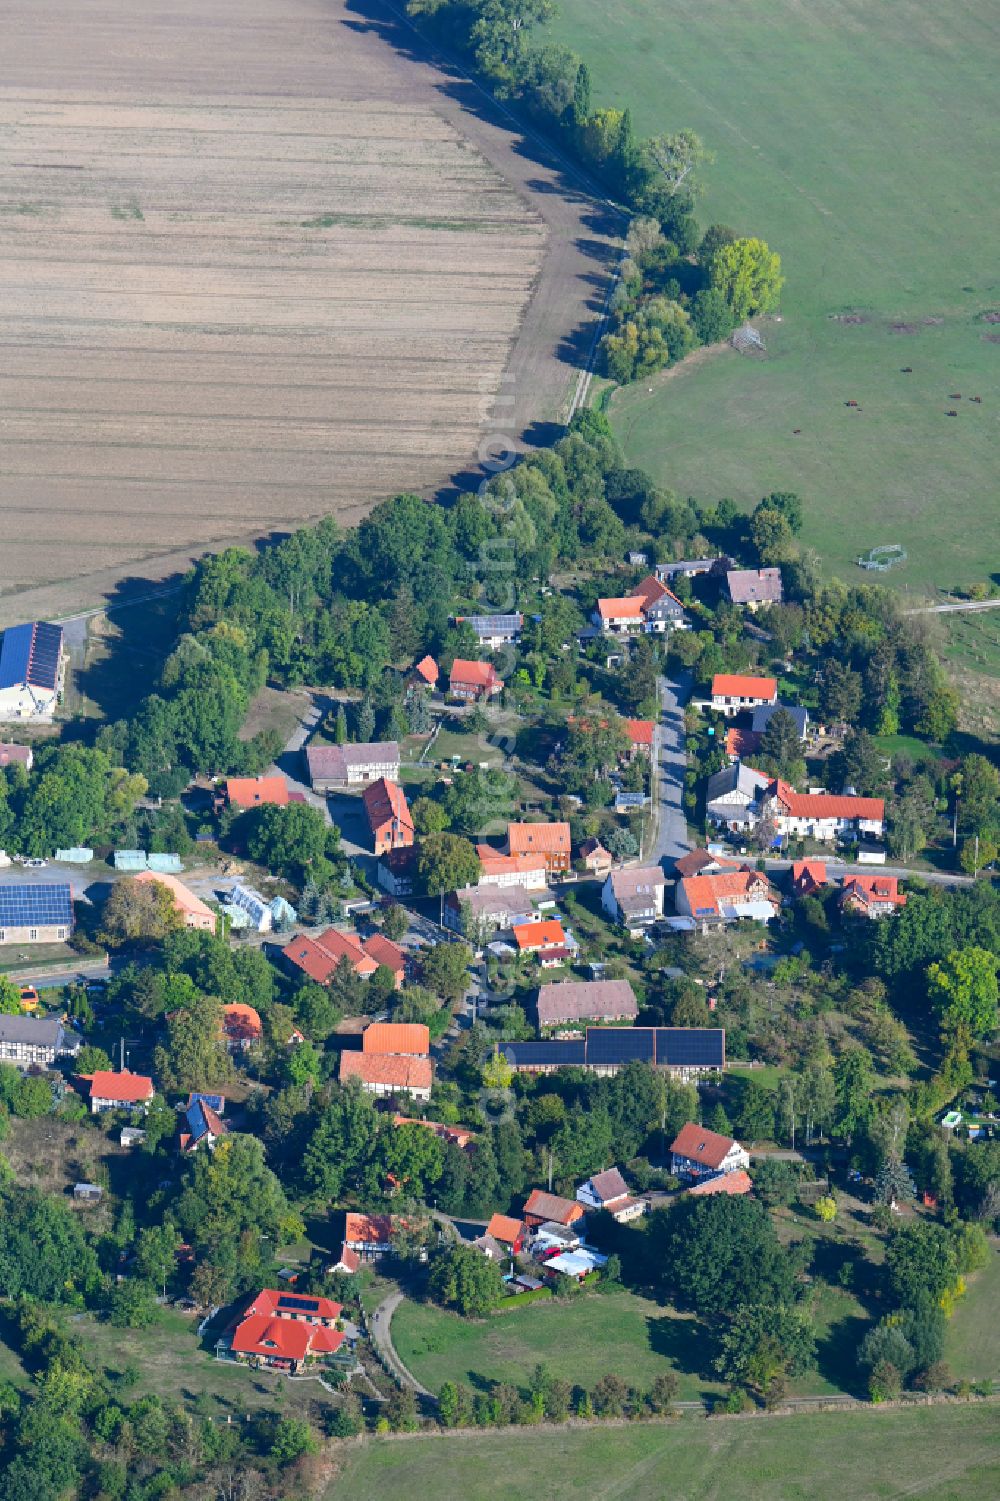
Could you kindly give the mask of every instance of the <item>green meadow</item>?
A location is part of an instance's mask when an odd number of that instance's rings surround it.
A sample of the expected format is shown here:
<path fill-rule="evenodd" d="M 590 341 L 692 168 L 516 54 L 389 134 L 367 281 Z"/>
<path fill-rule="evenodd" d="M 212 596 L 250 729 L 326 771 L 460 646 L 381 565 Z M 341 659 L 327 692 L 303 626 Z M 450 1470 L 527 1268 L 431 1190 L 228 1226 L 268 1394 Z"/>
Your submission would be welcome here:
<path fill-rule="evenodd" d="M 807 502 L 804 542 L 818 549 L 831 573 L 860 578 L 854 559 L 874 544 L 902 543 L 909 561 L 880 578 L 916 597 L 983 578 L 997 568 L 995 450 L 1000 431 L 1000 274 L 995 252 L 1000 226 L 1000 198 L 995 191 L 995 90 L 1000 51 L 1000 14 L 991 0 L 899 0 L 877 6 L 854 0 L 696 0 L 561 0 L 553 36 L 581 53 L 592 71 L 594 102 L 630 105 L 637 133 L 691 126 L 715 154 L 697 213 L 702 224 L 719 221 L 764 238 L 781 254 L 786 278 L 780 319 L 765 322 L 766 356 L 742 356 L 726 348 L 614 395 L 609 411 L 631 459 L 683 494 L 753 503 L 772 488 L 796 489 Z"/>

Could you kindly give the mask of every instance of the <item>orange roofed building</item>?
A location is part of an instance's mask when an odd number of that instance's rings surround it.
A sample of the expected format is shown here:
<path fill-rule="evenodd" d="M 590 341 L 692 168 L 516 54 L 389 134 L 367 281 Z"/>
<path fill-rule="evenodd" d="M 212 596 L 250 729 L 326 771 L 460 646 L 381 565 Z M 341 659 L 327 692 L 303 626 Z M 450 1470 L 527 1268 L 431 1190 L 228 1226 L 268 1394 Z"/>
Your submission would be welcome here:
<path fill-rule="evenodd" d="M 881 875 L 850 875 L 844 878 L 841 896 L 841 909 L 875 919 L 889 915 L 906 904 L 907 896 L 899 891 L 898 878 Z"/>
<path fill-rule="evenodd" d="M 777 680 L 772 677 L 757 677 L 738 674 L 715 674 L 711 688 L 712 707 L 726 715 L 733 715 L 744 709 L 756 708 L 762 705 L 773 704 L 777 701 Z"/>
<path fill-rule="evenodd" d="M 276 775 L 251 778 L 228 778 L 226 782 L 226 801 L 231 806 L 245 809 L 263 805 L 287 806 L 289 799 L 289 789 L 283 776 Z"/>
<path fill-rule="evenodd" d="M 569 823 L 553 821 L 536 823 L 521 822 L 508 824 L 508 849 L 511 856 L 528 855 L 542 855 L 545 860 L 546 870 L 550 873 L 568 871 L 571 861 L 571 836 Z"/>
<path fill-rule="evenodd" d="M 381 856 L 393 850 L 412 847 L 415 839 L 414 828 L 408 804 L 402 788 L 396 782 L 381 778 L 364 788 L 362 799 L 372 836 L 375 856 Z"/>
<path fill-rule="evenodd" d="M 131 1112 L 145 1111 L 155 1094 L 152 1078 L 127 1071 L 120 1072 L 112 1071 L 96 1071 L 92 1074 L 79 1076 L 89 1084 L 91 1114 L 98 1114 L 109 1109 L 123 1109 Z"/>
<path fill-rule="evenodd" d="M 424 686 L 436 690 L 440 676 L 440 669 L 434 658 L 428 654 L 416 663 L 412 671 L 412 681 L 415 686 Z"/>
<path fill-rule="evenodd" d="M 493 697 L 501 692 L 503 683 L 492 664 L 487 662 L 456 658 L 453 663 L 449 680 L 449 690 L 452 697 L 464 702 L 476 702 Z"/>
<path fill-rule="evenodd" d="M 230 1052 L 244 1051 L 260 1041 L 263 1030 L 260 1015 L 253 1007 L 245 1003 L 227 1003 L 222 1006 L 222 1024 L 224 1040 Z"/>
<path fill-rule="evenodd" d="M 814 895 L 828 884 L 827 870 L 825 860 L 803 860 L 793 862 L 791 869 L 791 886 L 793 894 L 801 897 Z"/>
<path fill-rule="evenodd" d="M 521 886 L 527 889 L 541 889 L 545 887 L 547 874 L 547 861 L 544 853 L 504 854 L 485 844 L 480 844 L 475 847 L 482 867 L 478 885 L 504 887 Z"/>
<path fill-rule="evenodd" d="M 306 1296 L 283 1290 L 264 1289 L 256 1296 L 233 1331 L 231 1349 L 237 1360 L 293 1372 L 301 1369 L 307 1361 L 335 1353 L 344 1342 L 345 1333 L 336 1328 L 343 1306 L 320 1296 Z"/>
<path fill-rule="evenodd" d="M 341 962 L 347 961 L 359 976 L 369 980 L 382 963 L 393 971 L 398 990 L 405 980 L 405 956 L 401 950 L 380 934 L 376 934 L 363 942 L 353 933 L 330 928 L 314 938 L 299 934 L 292 938 L 281 952 L 286 963 L 304 973 L 317 984 L 327 985 Z"/>
<path fill-rule="evenodd" d="M 429 1101 L 433 1082 L 433 1066 L 430 1058 L 400 1054 L 386 1054 L 345 1051 L 341 1055 L 339 1077 L 342 1084 L 352 1079 L 357 1079 L 365 1091 L 379 1097 L 407 1094 L 416 1099 Z"/>
<path fill-rule="evenodd" d="M 362 1037 L 363 1053 L 378 1055 L 391 1055 L 395 1054 L 425 1056 L 429 1053 L 430 1043 L 429 1027 L 425 1024 L 405 1023 L 375 1022 L 366 1029 Z"/>
<path fill-rule="evenodd" d="M 159 883 L 171 894 L 173 910 L 180 916 L 185 927 L 200 931 L 215 933 L 217 924 L 217 915 L 181 881 L 169 874 L 143 871 L 133 876 L 136 881 L 143 884 Z"/>

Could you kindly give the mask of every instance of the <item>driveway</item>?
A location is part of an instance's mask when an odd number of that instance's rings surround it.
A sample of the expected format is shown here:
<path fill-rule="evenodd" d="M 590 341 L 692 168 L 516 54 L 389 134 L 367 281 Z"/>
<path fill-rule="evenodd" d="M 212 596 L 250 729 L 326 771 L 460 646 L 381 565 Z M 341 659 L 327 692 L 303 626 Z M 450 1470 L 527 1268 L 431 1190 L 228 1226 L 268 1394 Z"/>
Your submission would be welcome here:
<path fill-rule="evenodd" d="M 433 1398 L 433 1394 L 415 1379 L 399 1358 L 391 1339 L 391 1320 L 396 1309 L 403 1300 L 403 1294 L 397 1291 L 391 1294 L 378 1305 L 372 1316 L 370 1327 L 370 1336 L 373 1344 L 380 1353 L 390 1370 L 402 1386 L 409 1388 L 419 1395 Z"/>
<path fill-rule="evenodd" d="M 657 681 L 661 710 L 656 733 L 653 795 L 657 803 L 653 844 L 648 856 L 649 863 L 672 864 L 690 849 L 686 820 L 682 805 L 686 759 L 684 745 L 684 708 L 691 691 L 691 676 L 686 674 L 674 684 L 661 675 Z"/>

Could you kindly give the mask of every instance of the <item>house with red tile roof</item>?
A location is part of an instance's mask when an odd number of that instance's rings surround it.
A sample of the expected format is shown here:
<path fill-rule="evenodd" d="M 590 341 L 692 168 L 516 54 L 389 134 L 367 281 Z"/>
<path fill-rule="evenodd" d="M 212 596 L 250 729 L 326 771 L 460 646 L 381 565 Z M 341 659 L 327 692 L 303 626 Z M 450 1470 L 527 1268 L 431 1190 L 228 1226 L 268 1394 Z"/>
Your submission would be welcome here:
<path fill-rule="evenodd" d="M 96 1071 L 92 1074 L 79 1076 L 89 1084 L 90 1107 L 92 1115 L 111 1109 L 123 1109 L 132 1113 L 145 1112 L 155 1093 L 152 1078 L 127 1071 L 120 1072 L 112 1071 Z"/>
<path fill-rule="evenodd" d="M 544 955 L 549 950 L 567 948 L 567 936 L 560 922 L 556 918 L 514 926 L 511 931 L 518 949 L 522 953 L 530 953 Z"/>
<path fill-rule="evenodd" d="M 233 777 L 227 779 L 225 785 L 226 800 L 229 806 L 245 809 L 265 805 L 286 806 L 290 800 L 289 789 L 283 776 L 274 775 L 245 778 Z"/>
<path fill-rule="evenodd" d="M 462 702 L 477 702 L 494 697 L 502 691 L 503 683 L 492 664 L 487 662 L 456 658 L 453 663 L 449 677 L 449 691 L 452 697 Z"/>
<path fill-rule="evenodd" d="M 755 755 L 760 749 L 762 734 L 756 732 L 751 729 L 732 726 L 726 730 L 725 745 L 726 752 L 731 762 L 742 760 L 746 757 Z"/>
<path fill-rule="evenodd" d="M 519 1254 L 523 1248 L 526 1236 L 526 1226 L 523 1220 L 494 1212 L 487 1226 L 486 1233 L 502 1246 L 506 1247 L 513 1255 Z"/>
<path fill-rule="evenodd" d="M 393 970 L 398 990 L 405 980 L 405 954 L 381 934 L 375 934 L 362 942 L 355 933 L 329 928 L 315 938 L 300 934 L 294 936 L 281 952 L 286 964 L 304 973 L 317 984 L 328 985 L 340 963 L 346 961 L 361 978 L 369 979 L 382 964 Z"/>
<path fill-rule="evenodd" d="M 611 854 L 595 836 L 585 840 L 580 846 L 578 852 L 578 858 L 587 872 L 598 877 L 603 877 L 610 873 L 614 862 Z"/>
<path fill-rule="evenodd" d="M 760 816 L 773 818 L 777 832 L 783 835 L 805 836 L 821 841 L 833 841 L 836 837 L 869 835 L 880 836 L 885 833 L 885 804 L 882 798 L 837 795 L 826 793 L 798 793 L 788 783 L 779 779 L 770 783 L 760 800 Z"/>
<path fill-rule="evenodd" d="M 393 1224 L 390 1216 L 348 1212 L 345 1216 L 344 1247 L 359 1256 L 362 1261 L 366 1262 L 379 1260 L 391 1250 Z"/>
<path fill-rule="evenodd" d="M 569 822 L 551 821 L 547 822 L 525 822 L 509 823 L 507 831 L 508 849 L 510 855 L 544 855 L 546 870 L 550 873 L 568 871 L 571 861 L 571 837 Z"/>
<path fill-rule="evenodd" d="M 280 1290 L 264 1289 L 257 1295 L 233 1330 L 230 1348 L 236 1360 L 292 1372 L 300 1371 L 309 1361 L 333 1354 L 342 1346 L 346 1336 L 336 1325 L 342 1313 L 342 1305 L 325 1298 Z"/>
<path fill-rule="evenodd" d="M 697 1180 L 717 1174 L 734 1172 L 740 1169 L 747 1170 L 750 1164 L 749 1153 L 735 1140 L 689 1121 L 681 1129 L 671 1146 L 671 1174 L 686 1180 Z"/>
<path fill-rule="evenodd" d="M 388 1097 L 405 1093 L 415 1099 L 430 1100 L 433 1081 L 433 1066 L 430 1058 L 398 1054 L 383 1054 L 349 1051 L 341 1052 L 339 1076 L 341 1084 L 357 1079 L 363 1090 L 378 1097 Z"/>
<path fill-rule="evenodd" d="M 374 961 L 377 966 L 388 968 L 393 974 L 397 991 L 405 982 L 407 961 L 405 952 L 397 945 L 380 933 L 374 933 L 364 941 L 363 948 L 367 958 Z"/>
<path fill-rule="evenodd" d="M 728 716 L 734 715 L 745 709 L 752 709 L 765 704 L 774 704 L 777 700 L 777 680 L 772 677 L 758 677 L 740 674 L 715 674 L 711 687 L 711 702 L 714 709 Z"/>
<path fill-rule="evenodd" d="M 592 619 L 605 633 L 622 635 L 642 633 L 652 634 L 685 627 L 687 623 L 682 603 L 663 582 L 651 574 L 634 588 L 633 593 L 622 598 L 598 598 Z"/>
<path fill-rule="evenodd" d="M 584 1205 L 537 1188 L 531 1191 L 524 1208 L 524 1220 L 529 1227 L 534 1228 L 546 1222 L 550 1222 L 565 1227 L 572 1226 L 585 1217 Z"/>
<path fill-rule="evenodd" d="M 528 889 L 543 889 L 547 884 L 547 860 L 544 853 L 505 854 L 485 844 L 478 844 L 475 849 L 480 861 L 481 870 L 478 886 L 492 885 L 500 887 L 522 886 Z"/>
<path fill-rule="evenodd" d="M 779 914 L 780 900 L 765 874 L 749 867 L 710 875 L 698 875 L 679 880 L 675 887 L 675 910 L 699 923 L 726 922 L 741 919 L 752 919 L 766 923 Z"/>
<path fill-rule="evenodd" d="M 749 1175 L 743 1168 L 728 1172 L 722 1172 L 704 1179 L 694 1184 L 688 1189 L 688 1193 L 699 1197 L 721 1193 L 733 1196 L 740 1196 L 750 1193 L 753 1185 Z"/>
<path fill-rule="evenodd" d="M 899 878 L 880 875 L 849 875 L 844 878 L 840 901 L 842 910 L 855 913 L 870 919 L 875 919 L 889 915 L 906 904 L 907 896 L 899 890 Z"/>
<path fill-rule="evenodd" d="M 429 688 L 433 691 L 437 689 L 440 676 L 440 669 L 434 658 L 428 654 L 423 657 L 412 669 L 411 682 L 413 686 Z"/>
<path fill-rule="evenodd" d="M 157 883 L 168 891 L 171 897 L 171 905 L 185 927 L 200 931 L 215 933 L 217 925 L 217 914 L 180 880 L 170 874 L 147 871 L 139 871 L 132 879 L 141 884 Z"/>
<path fill-rule="evenodd" d="M 624 723 L 625 731 L 632 756 L 642 754 L 648 757 L 652 751 L 655 729 L 655 722 L 651 720 L 625 718 Z"/>
<path fill-rule="evenodd" d="M 577 1189 L 576 1197 L 588 1213 L 607 1212 L 620 1224 L 628 1223 L 642 1216 L 648 1207 L 647 1201 L 632 1196 L 624 1179 L 617 1166 L 594 1175 Z"/>
<path fill-rule="evenodd" d="M 225 1003 L 222 1007 L 222 1026 L 224 1039 L 228 1050 L 232 1053 L 246 1050 L 261 1040 L 263 1031 L 262 1023 L 259 1013 L 251 1006 L 245 1003 Z"/>
<path fill-rule="evenodd" d="M 373 1022 L 364 1032 L 362 1038 L 362 1049 L 365 1053 L 381 1055 L 401 1054 L 417 1056 L 427 1056 L 430 1049 L 430 1035 L 428 1025 L 415 1023 Z"/>
<path fill-rule="evenodd" d="M 375 856 L 381 856 L 392 850 L 411 847 L 415 839 L 414 827 L 406 798 L 402 788 L 395 782 L 381 778 L 364 788 L 362 799 L 372 836 Z"/>
<path fill-rule="evenodd" d="M 791 870 L 791 888 L 794 895 L 799 897 L 815 895 L 828 884 L 826 862 L 822 860 L 808 860 L 794 861 Z"/>

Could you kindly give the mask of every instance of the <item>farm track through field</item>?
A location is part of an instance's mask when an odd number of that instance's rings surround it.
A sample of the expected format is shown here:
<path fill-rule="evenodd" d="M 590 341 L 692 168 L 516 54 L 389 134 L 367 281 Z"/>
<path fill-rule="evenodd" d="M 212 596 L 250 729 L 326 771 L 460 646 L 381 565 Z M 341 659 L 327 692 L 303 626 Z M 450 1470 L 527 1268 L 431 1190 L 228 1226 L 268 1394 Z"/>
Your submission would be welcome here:
<path fill-rule="evenodd" d="M 516 135 L 467 79 L 431 66 L 422 41 L 376 0 L 363 0 L 367 17 L 337 0 L 172 0 L 0 1 L 0 20 L 7 42 L 0 98 L 0 498 L 0 622 L 68 612 L 106 599 L 123 578 L 165 578 L 203 548 L 283 530 L 329 511 L 353 522 L 380 497 L 405 488 L 429 494 L 475 466 L 483 430 L 492 425 L 509 440 L 542 436 L 566 411 L 578 364 L 585 363 L 613 261 L 614 217 L 563 181 L 559 166 Z"/>

